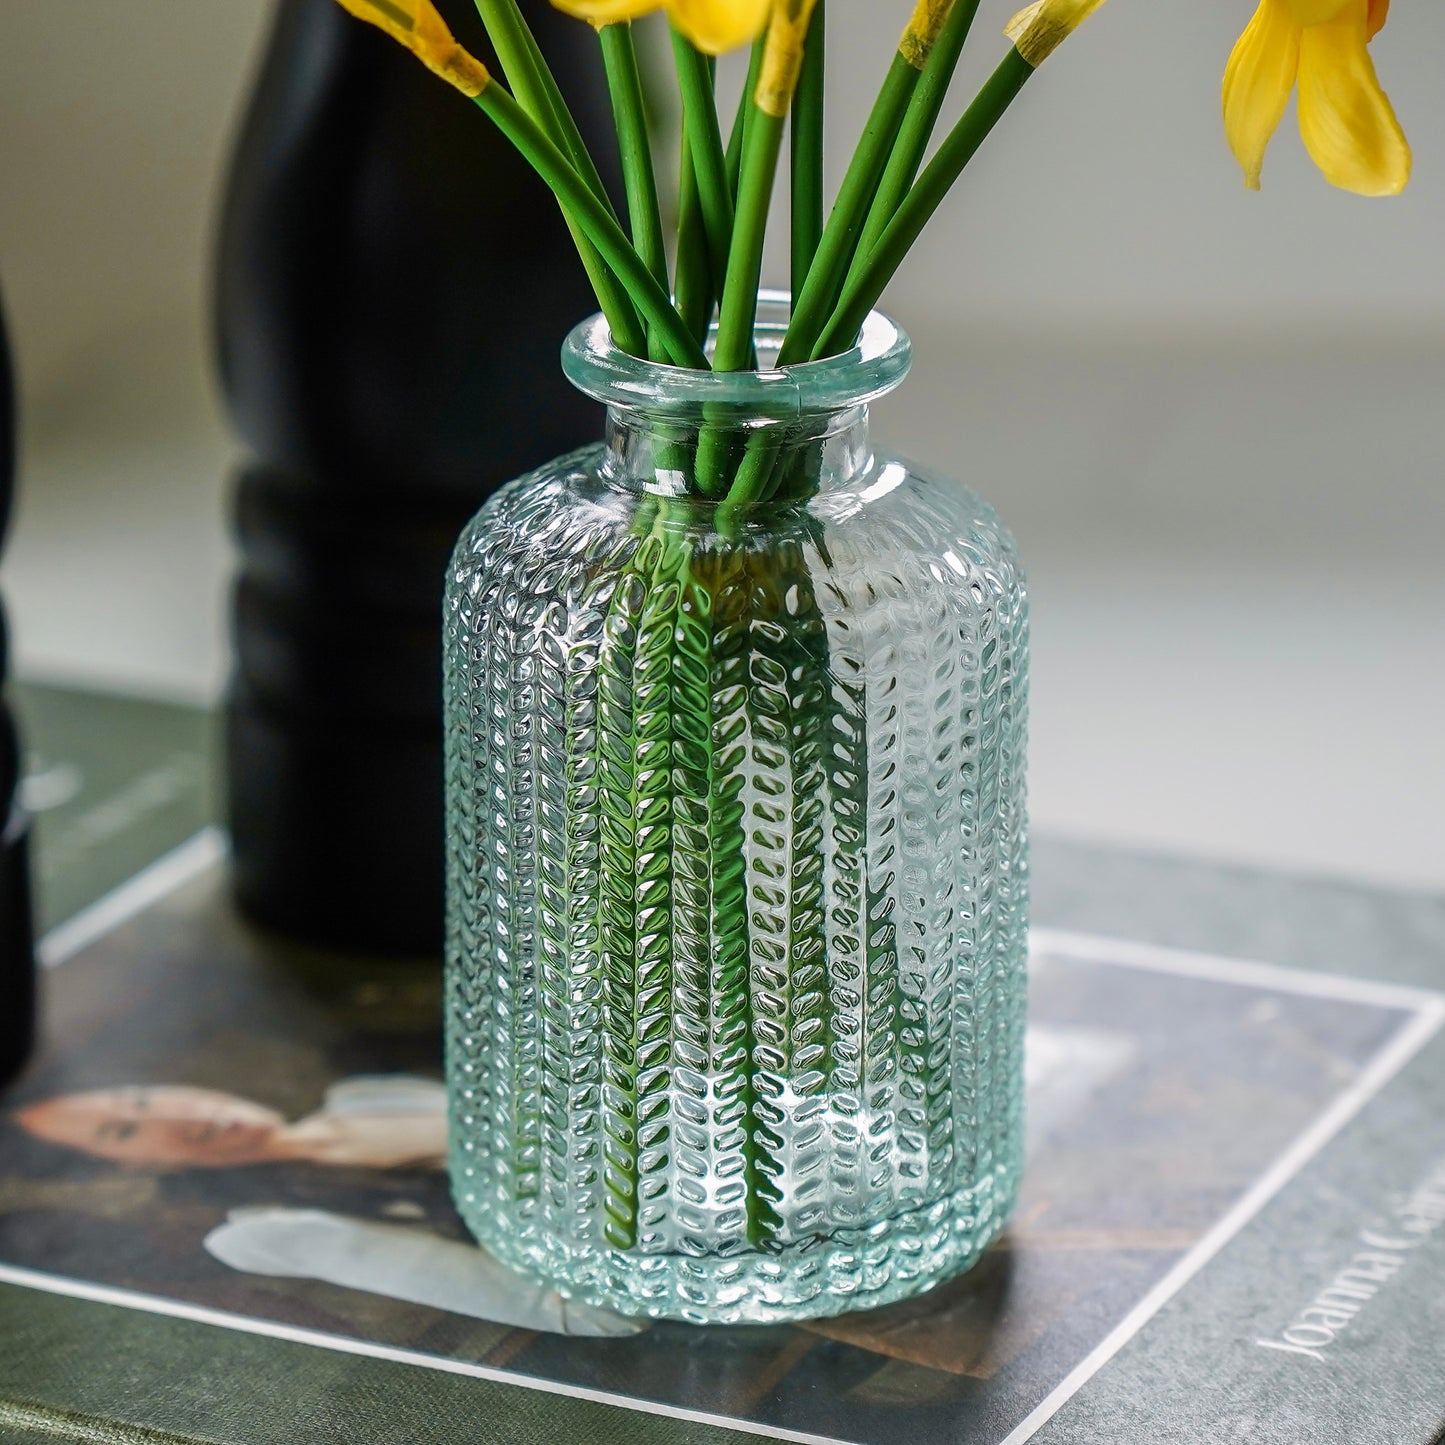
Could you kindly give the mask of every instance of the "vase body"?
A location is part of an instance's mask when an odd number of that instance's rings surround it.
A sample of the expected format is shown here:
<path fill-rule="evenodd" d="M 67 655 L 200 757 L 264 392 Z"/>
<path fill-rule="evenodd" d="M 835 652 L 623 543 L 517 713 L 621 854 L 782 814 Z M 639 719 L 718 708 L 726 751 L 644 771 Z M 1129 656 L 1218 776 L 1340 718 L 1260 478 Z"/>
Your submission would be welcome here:
<path fill-rule="evenodd" d="M 281 0 L 228 176 L 216 267 L 217 358 L 229 414 L 250 455 L 238 480 L 235 519 L 241 566 L 233 603 L 234 668 L 226 705 L 227 803 L 236 894 L 248 914 L 284 933 L 328 946 L 439 957 L 442 931 L 441 593 L 447 558 L 458 531 L 485 497 L 524 466 L 596 435 L 597 409 L 557 375 L 556 350 L 589 294 L 572 242 L 546 189 L 493 126 L 386 37 L 328 0 Z M 585 127 L 610 126 L 604 81 L 591 32 L 541 0 L 523 4 Z M 485 50 L 485 34 L 469 0 L 440 0 L 460 41 Z M 496 224 L 498 215 L 528 215 L 526 227 Z"/>
<path fill-rule="evenodd" d="M 1020 1163 L 1027 878 L 1025 813 L 1026 599 L 1014 546 L 990 508 L 968 490 L 872 450 L 866 408 L 907 370 L 907 338 L 874 316 L 854 354 L 825 363 L 729 378 L 649 367 L 611 351 L 600 322 L 574 332 L 563 357 L 573 381 L 608 404 L 607 440 L 518 480 L 488 502 L 460 538 L 448 576 L 445 653 L 448 883 L 447 1039 L 454 1195 L 469 1227 L 498 1257 L 578 1297 L 631 1313 L 718 1323 L 821 1316 L 912 1295 L 963 1269 L 999 1230 L 1014 1197 Z M 769 304 L 758 327 L 764 365 L 782 330 Z"/>

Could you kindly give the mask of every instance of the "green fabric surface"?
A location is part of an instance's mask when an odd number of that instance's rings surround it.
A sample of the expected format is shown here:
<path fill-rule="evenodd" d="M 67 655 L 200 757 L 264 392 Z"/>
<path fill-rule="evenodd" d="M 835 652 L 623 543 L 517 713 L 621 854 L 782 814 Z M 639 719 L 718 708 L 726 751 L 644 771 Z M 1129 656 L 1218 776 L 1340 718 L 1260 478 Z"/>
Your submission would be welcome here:
<path fill-rule="evenodd" d="M 142 1443 L 180 1440 L 245 1445 L 347 1445 L 362 1441 L 385 1445 L 552 1445 L 562 1439 L 580 1445 L 753 1445 L 759 1436 L 443 1372 L 0 1284 L 0 1423 L 11 1417 L 34 1437 Z"/>

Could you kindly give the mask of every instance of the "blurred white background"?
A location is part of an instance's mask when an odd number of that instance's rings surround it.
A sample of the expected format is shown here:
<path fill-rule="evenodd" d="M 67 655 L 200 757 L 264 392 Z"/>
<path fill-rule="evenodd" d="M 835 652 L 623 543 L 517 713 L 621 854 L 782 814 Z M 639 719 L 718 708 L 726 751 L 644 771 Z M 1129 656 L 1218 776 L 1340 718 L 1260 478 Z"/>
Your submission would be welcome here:
<path fill-rule="evenodd" d="M 1268 160 L 1263 194 L 1247 195 L 1220 133 L 1218 77 L 1252 0 L 1113 0 L 1035 78 L 924 240 L 887 302 L 918 343 L 915 376 L 877 421 L 902 449 L 958 475 L 993 500 L 1021 538 L 1035 596 L 1033 810 L 1039 830 L 1432 888 L 1445 888 L 1445 565 L 1445 91 L 1445 5 L 1401 4 L 1375 46 L 1378 67 L 1417 149 L 1416 181 L 1403 199 L 1370 203 L 1330 190 L 1305 159 L 1290 115 Z M 211 226 L 231 128 L 243 101 L 270 7 L 263 2 L 0 0 L 0 269 L 24 391 L 22 501 L 3 575 L 22 675 L 102 681 L 134 692 L 215 699 L 224 680 L 228 442 L 210 375 L 206 307 Z M 910 0 L 831 0 L 831 159 L 836 183 Z M 952 113 L 1002 51 L 1010 0 L 985 0 Z"/>

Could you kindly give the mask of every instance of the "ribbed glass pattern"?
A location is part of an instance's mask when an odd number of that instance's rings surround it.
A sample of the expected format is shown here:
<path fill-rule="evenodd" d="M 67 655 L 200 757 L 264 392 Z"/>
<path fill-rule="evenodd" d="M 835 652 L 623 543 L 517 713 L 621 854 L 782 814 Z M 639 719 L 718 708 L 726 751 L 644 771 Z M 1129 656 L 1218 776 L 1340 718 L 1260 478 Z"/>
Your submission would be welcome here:
<path fill-rule="evenodd" d="M 597 387 L 611 406 L 608 442 L 522 478 L 490 500 L 458 544 L 447 584 L 448 1048 L 454 1190 L 466 1223 L 497 1256 L 577 1296 L 625 1311 L 704 1321 L 776 1320 L 836 1313 L 914 1294 L 964 1267 L 998 1231 L 1014 1196 L 1020 1158 L 1027 867 L 1024 801 L 1026 598 L 1013 544 L 990 509 L 973 494 L 870 451 L 865 407 L 840 383 L 835 409 L 812 402 L 769 433 L 785 480 L 770 502 L 730 507 L 696 495 L 698 432 L 737 460 L 769 420 L 714 406 L 705 424 L 669 405 L 665 372 L 651 394 Z"/>

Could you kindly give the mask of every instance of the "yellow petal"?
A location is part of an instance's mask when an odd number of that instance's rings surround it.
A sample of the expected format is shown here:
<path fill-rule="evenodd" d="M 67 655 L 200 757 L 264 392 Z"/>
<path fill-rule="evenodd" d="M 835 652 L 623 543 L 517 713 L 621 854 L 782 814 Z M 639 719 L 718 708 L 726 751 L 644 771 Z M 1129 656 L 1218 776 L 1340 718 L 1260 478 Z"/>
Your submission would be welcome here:
<path fill-rule="evenodd" d="M 1289 7 L 1297 23 L 1303 26 L 1319 24 L 1334 18 L 1349 5 L 1360 3 L 1360 0 L 1288 0 Z"/>
<path fill-rule="evenodd" d="M 660 8 L 664 0 L 552 0 L 554 7 L 574 17 L 588 21 L 595 26 L 600 26 L 632 20 Z"/>
<path fill-rule="evenodd" d="M 914 12 L 900 39 L 898 50 L 905 60 L 917 70 L 923 70 L 934 45 L 953 7 L 954 0 L 916 0 Z"/>
<path fill-rule="evenodd" d="M 1037 68 L 1068 35 L 1100 8 L 1105 0 L 1037 0 L 1011 19 L 1005 29 L 1006 36 L 1013 41 L 1021 57 L 1033 68 Z"/>
<path fill-rule="evenodd" d="M 1367 0 L 1355 0 L 1335 20 L 1307 28 L 1302 35 L 1299 68 L 1299 120 L 1302 137 L 1316 164 L 1332 184 L 1356 193 L 1373 196 L 1399 194 L 1408 182 L 1411 169 L 1410 148 L 1388 99 L 1380 86 L 1367 47 Z"/>
<path fill-rule="evenodd" d="M 1372 40 L 1384 26 L 1388 17 L 1390 0 L 1369 0 L 1369 5 L 1367 23 L 1367 38 Z"/>
<path fill-rule="evenodd" d="M 666 7 L 675 25 L 699 50 L 716 55 L 752 42 L 762 30 L 768 19 L 771 0 L 666 0 Z"/>
<path fill-rule="evenodd" d="M 817 0 L 775 0 L 772 19 L 767 32 L 754 100 L 763 113 L 779 119 L 786 117 L 798 84 L 808 31 Z"/>
<path fill-rule="evenodd" d="M 342 7 L 355 17 L 378 27 L 409 50 L 437 75 L 468 96 L 479 96 L 491 80 L 484 65 L 458 44 L 430 0 L 338 0 Z"/>
<path fill-rule="evenodd" d="M 1263 0 L 1231 54 L 1225 73 L 1223 88 L 1224 121 L 1229 145 L 1245 173 L 1247 187 L 1258 190 L 1266 149 L 1283 115 L 1298 72 L 1301 30 L 1286 0 Z"/>

